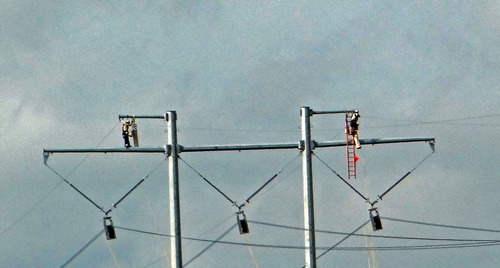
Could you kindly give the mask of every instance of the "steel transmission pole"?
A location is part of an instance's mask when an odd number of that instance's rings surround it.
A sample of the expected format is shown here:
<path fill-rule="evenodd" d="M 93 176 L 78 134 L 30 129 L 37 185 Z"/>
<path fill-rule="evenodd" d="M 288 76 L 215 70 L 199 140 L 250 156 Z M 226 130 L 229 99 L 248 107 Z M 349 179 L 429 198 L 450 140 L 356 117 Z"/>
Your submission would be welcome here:
<path fill-rule="evenodd" d="M 311 137 L 310 116 L 312 116 L 312 112 L 309 107 L 301 107 L 301 127 L 303 147 L 302 155 L 303 185 L 304 222 L 305 236 L 304 235 L 305 249 L 305 267 L 316 268 L 316 255 L 315 234 L 314 211 L 313 185 L 312 166 L 312 159 L 311 154 L 312 150 L 311 146 L 312 142 Z"/>
<path fill-rule="evenodd" d="M 177 118 L 175 111 L 170 111 L 166 113 L 167 125 L 167 134 L 168 132 L 167 144 L 170 145 L 170 153 L 168 157 L 169 190 L 170 233 L 174 235 L 171 238 L 171 267 L 176 268 L 182 268 L 182 253 L 180 207 L 179 187 L 178 164 L 178 155 L 177 132 L 176 122 Z"/>

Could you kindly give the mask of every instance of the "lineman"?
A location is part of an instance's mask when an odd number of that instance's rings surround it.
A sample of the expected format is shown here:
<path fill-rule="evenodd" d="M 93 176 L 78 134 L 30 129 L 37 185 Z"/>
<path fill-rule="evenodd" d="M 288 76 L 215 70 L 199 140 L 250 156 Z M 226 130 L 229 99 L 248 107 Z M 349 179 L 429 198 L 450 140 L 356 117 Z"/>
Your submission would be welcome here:
<path fill-rule="evenodd" d="M 357 110 L 355 110 L 351 117 L 350 121 L 349 122 L 349 129 L 350 135 L 353 135 L 354 141 L 357 149 L 361 149 L 361 146 L 359 142 L 358 133 L 359 126 L 358 122 L 359 116 L 360 118 L 359 111 Z"/>
<path fill-rule="evenodd" d="M 131 147 L 129 137 L 133 136 L 130 130 L 130 129 L 132 125 L 129 119 L 126 120 L 122 121 L 122 136 L 124 139 L 124 144 L 125 148 L 129 148 Z"/>

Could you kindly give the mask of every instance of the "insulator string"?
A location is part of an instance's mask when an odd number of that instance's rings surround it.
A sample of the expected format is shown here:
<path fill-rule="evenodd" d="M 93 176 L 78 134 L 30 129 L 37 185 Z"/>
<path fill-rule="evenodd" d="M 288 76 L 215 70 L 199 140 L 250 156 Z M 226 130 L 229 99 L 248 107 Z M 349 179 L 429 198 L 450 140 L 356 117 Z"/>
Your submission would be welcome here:
<path fill-rule="evenodd" d="M 165 158 L 156 166 L 143 178 L 130 190 L 122 197 L 116 202 L 113 204 L 112 205 L 113 208 L 116 208 L 119 203 L 120 203 L 132 192 L 141 184 L 147 179 L 149 178 L 152 173 L 153 173 L 165 162 L 166 158 Z M 106 212 L 105 213 L 107 214 L 112 211 L 112 208 L 111 208 Z"/>
<path fill-rule="evenodd" d="M 82 196 L 90 202 L 101 211 L 104 213 L 106 213 L 103 209 L 103 207 L 102 207 L 95 203 L 95 202 L 73 185 L 66 179 L 56 171 L 50 166 L 48 164 L 44 164 L 52 171 L 66 183 L 79 193 Z"/>
<path fill-rule="evenodd" d="M 272 181 L 277 177 L 295 160 L 301 155 L 299 154 L 291 160 L 281 169 L 275 174 L 264 184 L 256 191 L 247 198 L 244 200 L 248 203 L 250 202 L 250 198 L 251 199 L 263 189 Z"/>
<path fill-rule="evenodd" d="M 177 157 L 184 163 L 200 177 L 212 187 L 216 190 L 228 200 L 231 204 L 235 205 L 236 203 L 223 192 L 206 178 L 199 172 L 190 165 L 180 157 Z"/>
<path fill-rule="evenodd" d="M 346 184 L 353 190 L 362 198 L 367 202 L 369 202 L 369 199 L 367 198 L 362 194 L 353 186 L 349 183 L 341 176 L 332 168 L 324 161 L 315 154 L 313 153 L 314 156 L 319 160 L 331 171 Z"/>

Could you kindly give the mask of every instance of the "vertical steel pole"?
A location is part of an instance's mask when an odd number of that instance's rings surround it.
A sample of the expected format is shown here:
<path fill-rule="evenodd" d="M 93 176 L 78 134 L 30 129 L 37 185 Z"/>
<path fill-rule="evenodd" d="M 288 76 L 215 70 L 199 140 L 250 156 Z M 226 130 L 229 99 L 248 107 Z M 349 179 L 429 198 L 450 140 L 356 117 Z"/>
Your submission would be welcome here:
<path fill-rule="evenodd" d="M 179 192 L 178 169 L 178 148 L 177 144 L 176 111 L 169 111 L 166 115 L 168 136 L 167 143 L 171 147 L 170 154 L 168 157 L 169 189 L 170 234 L 174 236 L 171 237 L 171 268 L 182 268 L 182 256 L 181 233 L 180 207 Z"/>
<path fill-rule="evenodd" d="M 316 258 L 315 235 L 313 191 L 313 183 L 311 152 L 312 150 L 311 145 L 312 141 L 311 137 L 310 118 L 312 115 L 312 110 L 308 107 L 301 107 L 301 120 L 302 140 L 304 144 L 304 149 L 302 153 L 303 166 L 303 192 L 304 214 L 305 244 L 306 249 L 305 252 L 305 267 L 316 268 Z"/>

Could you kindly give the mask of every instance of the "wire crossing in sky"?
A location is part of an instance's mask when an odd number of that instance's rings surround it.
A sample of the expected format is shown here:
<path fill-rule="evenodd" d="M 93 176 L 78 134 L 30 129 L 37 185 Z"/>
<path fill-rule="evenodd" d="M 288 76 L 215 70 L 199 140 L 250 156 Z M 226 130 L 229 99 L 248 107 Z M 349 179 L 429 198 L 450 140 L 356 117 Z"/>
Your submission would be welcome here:
<path fill-rule="evenodd" d="M 368 223 L 371 221 L 369 220 L 368 220 L 361 225 L 352 232 L 347 235 L 342 239 L 317 257 L 316 259 L 318 259 L 325 255 L 326 254 L 330 251 L 334 249 L 339 245 L 349 238 L 350 237 L 356 233 Z"/>

